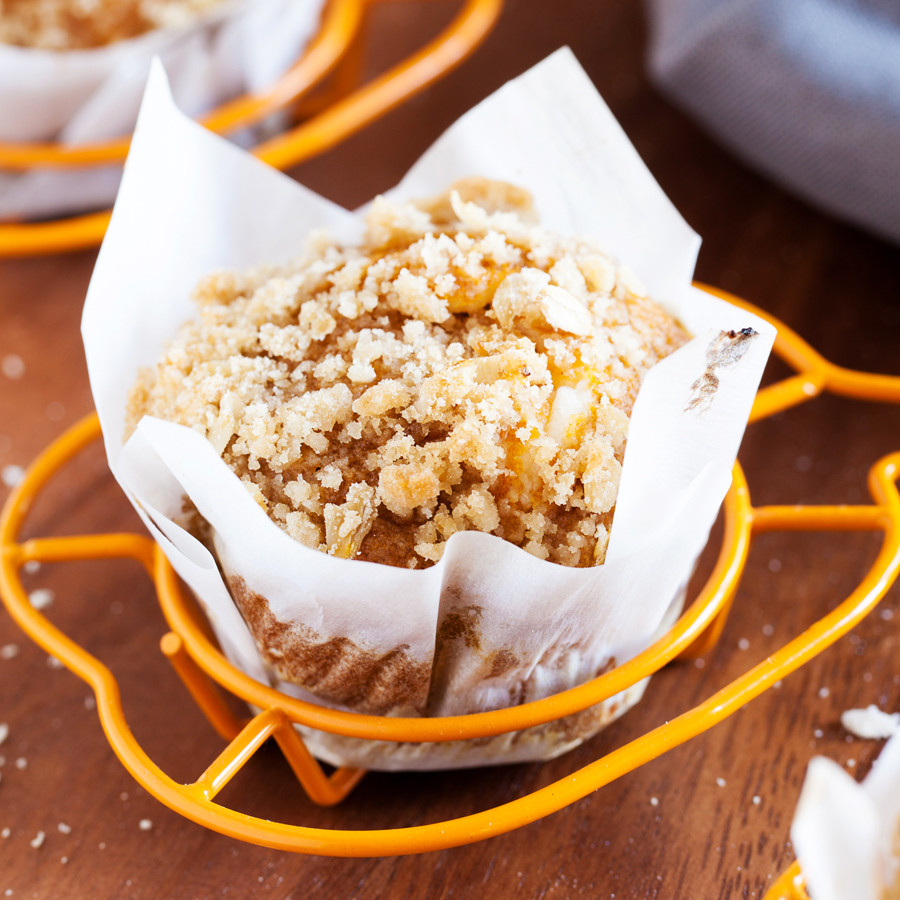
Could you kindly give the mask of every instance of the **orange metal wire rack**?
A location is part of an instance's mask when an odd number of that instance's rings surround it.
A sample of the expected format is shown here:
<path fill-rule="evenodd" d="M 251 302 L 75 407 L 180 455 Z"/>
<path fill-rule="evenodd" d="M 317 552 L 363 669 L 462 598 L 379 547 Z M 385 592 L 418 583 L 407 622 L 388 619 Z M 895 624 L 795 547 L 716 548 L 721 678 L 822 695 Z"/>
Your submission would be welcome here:
<path fill-rule="evenodd" d="M 747 482 L 738 464 L 724 506 L 724 538 L 711 576 L 673 628 L 638 656 L 592 681 L 546 699 L 510 708 L 464 716 L 427 719 L 368 716 L 327 709 L 286 696 L 242 674 L 225 659 L 199 622 L 162 552 L 148 538 L 132 533 L 18 540 L 32 503 L 65 463 L 100 434 L 96 417 L 91 415 L 57 439 L 32 465 L 0 515 L 0 593 L 11 615 L 29 636 L 92 687 L 102 728 L 123 765 L 150 794 L 187 818 L 232 837 L 270 847 L 311 854 L 358 856 L 411 854 L 471 843 L 532 823 L 585 796 L 717 724 L 848 632 L 877 605 L 900 571 L 900 451 L 878 460 L 869 471 L 870 504 L 822 506 L 752 506 Z M 552 784 L 500 806 L 443 822 L 385 830 L 331 830 L 272 822 L 241 813 L 216 802 L 216 796 L 270 737 L 275 739 L 310 798 L 317 804 L 332 805 L 344 799 L 364 773 L 354 769 L 337 769 L 328 777 L 306 748 L 293 723 L 354 737 L 393 741 L 451 741 L 518 731 L 577 712 L 616 694 L 678 657 L 703 655 L 719 637 L 755 534 L 779 530 L 881 531 L 882 545 L 869 571 L 841 604 L 775 653 L 699 705 Z M 132 735 L 125 718 L 116 681 L 107 667 L 64 634 L 31 606 L 18 574 L 27 561 L 97 560 L 126 556 L 141 562 L 153 580 L 170 631 L 160 645 L 196 702 L 227 745 L 194 782 L 183 784 L 172 779 L 153 762 Z M 751 422 L 804 402 L 825 391 L 883 402 L 900 402 L 900 377 L 857 372 L 829 363 L 789 328 L 739 299 L 710 287 L 706 290 L 769 319 L 779 329 L 774 350 L 796 373 L 759 391 L 751 413 Z M 805 896 L 795 868 L 780 877 L 768 900 L 800 900 Z M 222 688 L 261 711 L 239 722 L 223 697 Z"/>
<path fill-rule="evenodd" d="M 201 121 L 209 129 L 225 134 L 256 124 L 277 112 L 290 109 L 298 116 L 308 113 L 300 123 L 258 145 L 252 152 L 271 165 L 284 170 L 327 150 L 374 121 L 449 72 L 470 55 L 490 31 L 502 8 L 502 0 L 463 0 L 454 19 L 439 35 L 384 73 L 365 84 L 357 85 L 364 50 L 366 17 L 370 7 L 390 0 L 327 0 L 319 30 L 297 62 L 267 90 L 237 98 L 208 113 Z M 55 220 L 32 222 L 0 222 L 0 258 L 80 250 L 100 244 L 109 221 L 109 210 Z M 126 136 L 115 140 L 72 146 L 53 143 L 0 143 L 0 171 L 21 171 L 37 167 L 76 169 L 124 162 L 130 139 Z"/>

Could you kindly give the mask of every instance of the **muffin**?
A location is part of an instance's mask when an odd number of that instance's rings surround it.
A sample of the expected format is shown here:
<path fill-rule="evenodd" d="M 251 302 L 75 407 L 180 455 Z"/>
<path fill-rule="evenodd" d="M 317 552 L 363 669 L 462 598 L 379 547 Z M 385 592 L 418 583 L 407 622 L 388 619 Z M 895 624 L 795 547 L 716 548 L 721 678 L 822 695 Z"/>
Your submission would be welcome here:
<path fill-rule="evenodd" d="M 438 562 L 451 535 L 468 529 L 496 535 L 543 559 L 569 566 L 591 566 L 604 562 L 631 410 L 644 373 L 689 338 L 683 327 L 591 241 L 560 236 L 538 226 L 528 192 L 505 183 L 471 177 L 436 198 L 399 205 L 377 198 L 366 217 L 366 233 L 360 246 L 345 246 L 319 234 L 297 260 L 286 266 L 212 275 L 195 289 L 200 317 L 184 326 L 156 367 L 144 371 L 128 402 L 130 430 L 145 414 L 188 426 L 206 437 L 273 521 L 299 543 L 334 556 L 418 569 Z"/>
<path fill-rule="evenodd" d="M 226 0 L 0 0 L 0 43 L 57 51 L 91 49 L 135 37 L 157 28 L 183 28 L 208 11 L 222 4 Z"/>
<path fill-rule="evenodd" d="M 529 703 L 579 685 L 633 657 L 671 625 L 724 494 L 774 332 L 764 321 L 689 285 L 698 240 L 659 190 L 570 53 L 560 51 L 462 117 L 386 196 L 355 214 L 338 207 L 198 128 L 175 110 L 158 72 L 150 81 L 122 187 L 86 301 L 82 327 L 91 382 L 111 469 L 175 570 L 193 590 L 229 660 L 255 680 L 320 705 L 382 716 L 455 716 Z M 429 769 L 548 759 L 581 743 L 639 700 L 644 680 L 576 715 L 495 737 L 417 745 L 304 730 L 310 752 L 332 764 L 387 769 Z M 596 245 L 639 270 L 648 293 Z M 538 224 L 527 192 L 501 183 L 513 173 L 532 195 L 546 227 Z"/>
<path fill-rule="evenodd" d="M 198 117 L 243 94 L 264 94 L 297 60 L 319 27 L 322 0 L 49 0 L 0 0 L 0 144 L 51 144 L 66 148 L 120 140 L 133 132 L 144 86 L 154 58 L 169 72 L 171 91 L 186 112 Z M 0 170 L 0 221 L 45 218 L 97 209 L 113 203 L 121 177 L 121 165 L 99 162 L 95 165 L 33 166 L 26 169 Z M 254 129 L 243 129 L 235 138 L 252 142 L 260 137 Z"/>
<path fill-rule="evenodd" d="M 791 827 L 791 838 L 802 869 L 805 883 L 813 900 L 896 900 L 900 895 L 900 739 L 895 732 L 883 747 L 866 777 L 859 784 L 836 761 L 823 757 L 814 757 L 809 764 Z"/>

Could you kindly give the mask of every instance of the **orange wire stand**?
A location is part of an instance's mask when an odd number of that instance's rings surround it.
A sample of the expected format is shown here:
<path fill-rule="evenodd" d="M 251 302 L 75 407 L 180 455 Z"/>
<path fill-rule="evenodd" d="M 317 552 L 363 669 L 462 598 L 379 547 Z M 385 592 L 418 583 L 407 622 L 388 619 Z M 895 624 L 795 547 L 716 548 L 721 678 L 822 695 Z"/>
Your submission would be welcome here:
<path fill-rule="evenodd" d="M 196 618 L 163 554 L 150 539 L 134 534 L 107 534 L 17 541 L 29 508 L 44 486 L 73 455 L 99 436 L 97 418 L 91 415 L 64 434 L 37 459 L 7 502 L 0 522 L 0 592 L 15 621 L 40 645 L 90 685 L 96 696 L 98 714 L 111 746 L 137 781 L 161 802 L 190 819 L 234 838 L 284 850 L 339 856 L 368 856 L 418 853 L 466 844 L 515 829 L 555 812 L 714 726 L 847 633 L 874 608 L 896 577 L 900 566 L 900 451 L 873 464 L 869 474 L 870 506 L 752 506 L 748 486 L 739 465 L 724 504 L 724 540 L 709 580 L 672 629 L 635 658 L 589 682 L 543 700 L 490 712 L 442 718 L 395 718 L 360 715 L 316 706 L 284 695 L 244 675 L 225 659 Z M 243 814 L 217 803 L 215 797 L 270 737 L 277 741 L 302 785 L 316 804 L 329 805 L 343 800 L 364 773 L 353 769 L 338 769 L 328 776 L 308 751 L 293 724 L 359 738 L 394 741 L 437 742 L 492 736 L 532 727 L 581 711 L 637 683 L 676 657 L 703 655 L 719 637 L 755 533 L 778 530 L 879 530 L 884 536 L 877 559 L 858 586 L 839 606 L 771 656 L 701 704 L 550 785 L 492 809 L 433 824 L 383 830 L 329 830 L 278 823 Z M 56 628 L 31 606 L 18 574 L 25 562 L 129 557 L 140 561 L 153 579 L 170 632 L 162 638 L 162 649 L 226 746 L 194 783 L 182 784 L 169 777 L 147 755 L 133 737 L 124 716 L 117 684 L 108 668 Z M 831 365 L 788 328 L 779 326 L 776 351 L 798 374 L 759 391 L 750 418 L 760 419 L 829 390 L 860 397 L 900 403 L 900 378 L 855 372 Z M 222 688 L 261 711 L 247 721 L 238 721 L 224 700 Z M 753 308 L 734 297 L 708 289 L 737 305 Z"/>
<path fill-rule="evenodd" d="M 315 112 L 299 124 L 255 147 L 253 153 L 271 165 L 284 170 L 331 148 L 442 77 L 466 59 L 488 34 L 502 9 L 502 0 L 463 0 L 455 19 L 435 38 L 383 74 L 363 85 L 356 85 L 361 70 L 366 15 L 370 7 L 388 0 L 327 0 L 317 34 L 297 62 L 266 91 L 233 99 L 199 120 L 211 130 L 225 134 L 260 123 L 275 113 L 287 110 L 302 114 L 304 105 Z M 33 222 L 0 222 L 0 258 L 72 251 L 99 245 L 111 217 L 109 210 L 56 220 Z M 16 172 L 38 167 L 73 169 L 122 163 L 128 153 L 129 138 L 73 146 L 51 143 L 0 143 L 0 171 Z M 316 90 L 325 90 L 315 98 L 310 96 Z"/>
<path fill-rule="evenodd" d="M 764 900 L 809 900 L 804 884 L 799 864 L 795 862 L 781 875 L 768 891 Z"/>

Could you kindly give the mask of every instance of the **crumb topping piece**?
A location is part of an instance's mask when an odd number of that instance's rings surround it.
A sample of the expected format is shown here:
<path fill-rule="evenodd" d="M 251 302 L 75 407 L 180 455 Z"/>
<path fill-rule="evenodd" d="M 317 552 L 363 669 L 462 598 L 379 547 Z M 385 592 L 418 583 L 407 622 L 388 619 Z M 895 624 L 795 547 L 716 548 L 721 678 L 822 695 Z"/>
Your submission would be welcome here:
<path fill-rule="evenodd" d="M 224 0 L 0 0 L 0 43 L 57 51 L 94 48 L 137 36 L 154 28 L 182 28 Z"/>
<path fill-rule="evenodd" d="M 273 520 L 302 544 L 345 558 L 357 558 L 414 568 L 438 561 L 451 534 L 476 529 L 507 539 L 539 557 L 575 567 L 602 563 L 616 499 L 630 411 L 645 371 L 689 338 L 685 331 L 603 252 L 587 240 L 563 237 L 535 225 L 529 194 L 511 185 L 475 178 L 462 181 L 441 197 L 399 205 L 377 198 L 368 213 L 366 237 L 360 247 L 343 247 L 322 234 L 314 235 L 300 257 L 288 265 L 212 275 L 196 288 L 199 318 L 184 325 L 158 365 L 144 373 L 129 397 L 129 428 L 146 413 L 186 425 L 205 435 Z"/>

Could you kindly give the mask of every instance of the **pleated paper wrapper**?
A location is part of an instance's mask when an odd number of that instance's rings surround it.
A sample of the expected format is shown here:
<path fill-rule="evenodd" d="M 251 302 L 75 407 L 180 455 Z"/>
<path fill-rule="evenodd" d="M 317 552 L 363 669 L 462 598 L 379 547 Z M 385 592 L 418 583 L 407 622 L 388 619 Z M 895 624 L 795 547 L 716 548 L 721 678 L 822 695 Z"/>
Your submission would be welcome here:
<path fill-rule="evenodd" d="M 175 98 L 182 109 L 195 117 L 242 93 L 263 91 L 292 65 L 317 30 L 323 0 L 223 0 L 221 4 L 182 28 L 155 29 L 140 36 L 94 49 L 54 51 L 0 44 L 0 141 L 13 143 L 56 142 L 71 146 L 129 135 L 135 123 L 151 61 L 158 56 L 165 65 Z M 37 217 L 77 212 L 110 204 L 115 197 L 121 175 L 121 166 L 99 166 L 67 170 L 41 166 L 25 172 L 0 171 L 0 218 Z"/>
<path fill-rule="evenodd" d="M 816 757 L 810 762 L 791 829 L 791 836 L 811 900 L 895 900 L 900 897 L 900 735 L 896 735 L 887 742 L 864 780 L 859 784 L 837 763 L 824 757 Z"/>
<path fill-rule="evenodd" d="M 141 368 L 155 363 L 181 324 L 193 316 L 190 291 L 204 274 L 295 257 L 310 229 L 328 227 L 338 239 L 353 241 L 361 235 L 361 214 L 339 208 L 200 128 L 173 108 L 160 67 L 152 72 L 126 173 L 86 300 L 83 332 L 92 387 L 113 472 L 178 572 L 196 593 L 229 659 L 250 675 L 296 696 L 339 708 L 384 715 L 456 715 L 539 699 L 584 682 L 643 649 L 679 612 L 685 588 L 730 482 L 732 467 L 774 333 L 768 323 L 690 286 L 699 241 L 658 187 L 572 54 L 564 48 L 498 91 L 454 124 L 386 196 L 396 199 L 434 195 L 465 175 L 512 181 L 531 190 L 542 224 L 562 233 L 593 237 L 640 277 L 651 295 L 673 312 L 695 337 L 648 372 L 634 407 L 606 563 L 592 568 L 568 568 L 539 559 L 496 537 L 474 532 L 455 533 L 438 565 L 418 571 L 331 557 L 294 542 L 270 520 L 203 437 L 191 429 L 145 417 L 124 446 L 126 397 Z M 423 744 L 372 742 L 309 731 L 308 743 L 315 754 L 332 763 L 391 769 L 424 769 L 550 758 L 580 743 L 641 698 L 642 683 L 584 713 L 514 734 L 467 742 Z M 187 496 L 212 527 L 216 557 L 176 523 Z M 231 597 L 244 609 L 252 634 Z"/>

